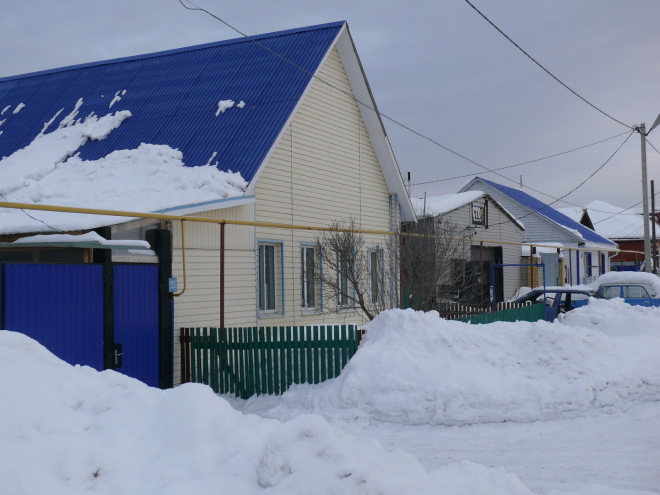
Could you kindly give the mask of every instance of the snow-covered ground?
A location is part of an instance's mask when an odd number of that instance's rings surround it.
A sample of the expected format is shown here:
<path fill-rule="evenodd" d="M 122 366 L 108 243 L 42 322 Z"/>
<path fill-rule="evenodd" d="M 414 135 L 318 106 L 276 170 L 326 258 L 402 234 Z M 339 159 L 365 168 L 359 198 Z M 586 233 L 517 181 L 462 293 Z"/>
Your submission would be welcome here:
<path fill-rule="evenodd" d="M 0 494 L 116 493 L 121 494 L 227 493 L 346 494 L 542 494 L 617 495 L 660 492 L 660 308 L 632 307 L 615 300 L 598 301 L 569 313 L 561 323 L 504 323 L 473 325 L 441 320 L 436 314 L 397 310 L 384 313 L 369 324 L 362 346 L 339 377 L 320 385 L 296 385 L 281 397 L 257 397 L 246 401 L 215 396 L 207 387 L 189 384 L 167 391 L 156 390 L 114 372 L 66 365 L 22 334 L 0 330 L 0 398 Z"/>

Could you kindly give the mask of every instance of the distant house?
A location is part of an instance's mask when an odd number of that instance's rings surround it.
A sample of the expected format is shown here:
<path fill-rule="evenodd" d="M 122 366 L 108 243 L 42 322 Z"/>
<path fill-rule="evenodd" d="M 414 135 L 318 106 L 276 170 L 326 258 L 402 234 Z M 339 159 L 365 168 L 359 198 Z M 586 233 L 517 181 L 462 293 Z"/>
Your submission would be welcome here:
<path fill-rule="evenodd" d="M 225 226 L 189 222 L 79 216 L 32 211 L 35 222 L 16 210 L 22 227 L 0 229 L 6 242 L 33 233 L 80 233 L 95 229 L 106 240 L 143 240 L 149 230 L 173 238 L 148 255 L 156 261 L 172 258 L 161 270 L 160 294 L 167 293 L 169 270 L 177 282 L 172 316 L 161 302 L 159 335 L 144 344 L 160 353 L 161 385 L 167 386 L 167 368 L 174 357 L 174 383 L 178 382 L 178 327 L 307 325 L 364 321 L 356 308 L 323 298 L 313 279 L 320 267 L 317 230 L 273 228 L 269 224 L 325 227 L 335 220 L 354 220 L 364 229 L 389 232 L 403 220 L 414 220 L 414 214 L 346 22 L 340 22 L 298 29 L 0 79 L 0 111 L 5 108 L 0 137 L 0 155 L 16 161 L 16 153 L 39 137 L 77 129 L 87 123 L 87 137 L 31 178 L 17 178 L 17 187 L 2 193 L 8 201 L 49 203 L 48 178 L 57 167 L 76 166 L 89 182 L 71 186 L 71 197 L 58 203 L 69 206 L 157 212 L 236 222 Z M 81 202 L 75 200 L 84 189 L 98 186 L 88 165 L 103 168 L 110 160 L 124 155 L 121 150 L 142 150 L 134 164 L 107 174 L 107 180 L 120 174 L 125 187 L 99 188 L 93 199 Z M 384 245 L 396 241 L 382 235 L 364 235 L 373 263 L 391 264 L 391 278 L 374 281 L 389 298 L 391 306 L 399 305 L 395 258 L 381 255 Z M 213 178 L 169 179 L 161 167 L 174 160 Z M 104 353 L 117 353 L 113 331 L 119 322 L 106 318 L 103 323 Z M 88 118 L 122 118 L 105 132 L 93 134 Z M 132 259 L 114 250 L 112 262 L 128 263 Z M 148 175 L 136 175 L 140 164 L 148 163 Z M 93 255 L 78 262 L 112 259 Z M 146 191 L 143 195 L 133 187 L 138 180 Z"/>
<path fill-rule="evenodd" d="M 559 211 L 603 236 L 617 243 L 621 251 L 610 258 L 611 268 L 620 271 L 639 271 L 644 262 L 644 218 L 642 213 L 636 209 L 626 209 L 595 199 L 583 208 L 576 207 L 559 209 Z M 660 224 L 656 223 L 656 235 L 660 234 Z M 649 221 L 649 235 L 652 235 L 651 221 Z"/>
<path fill-rule="evenodd" d="M 532 251 L 531 255 L 537 255 L 545 265 L 546 285 L 580 284 L 589 282 L 597 276 L 610 270 L 609 254 L 618 250 L 617 244 L 526 193 L 521 190 L 499 184 L 476 176 L 461 188 L 461 192 L 478 190 L 487 193 L 502 205 L 525 225 L 524 242 L 529 244 L 528 250 Z M 537 252 L 535 244 L 557 246 L 555 250 L 546 248 Z M 559 271 L 563 265 L 563 274 Z"/>
<path fill-rule="evenodd" d="M 481 191 L 470 191 L 461 193 L 430 197 L 423 199 L 416 198 L 412 199 L 418 221 L 416 230 L 414 224 L 404 223 L 402 231 L 417 231 L 421 228 L 427 234 L 453 237 L 453 258 L 447 267 L 451 272 L 437 287 L 438 300 L 452 300 L 472 304 L 490 303 L 494 297 L 498 302 L 512 298 L 521 284 L 520 251 L 524 228 L 511 214 L 489 195 Z M 404 294 L 404 305 L 415 305 L 414 289 L 419 283 L 403 278 L 404 293 L 407 288 L 409 292 Z M 403 249 L 403 256 L 417 256 Z M 420 263 L 428 266 L 429 260 L 419 259 Z M 509 266 L 493 269 L 496 264 Z"/>

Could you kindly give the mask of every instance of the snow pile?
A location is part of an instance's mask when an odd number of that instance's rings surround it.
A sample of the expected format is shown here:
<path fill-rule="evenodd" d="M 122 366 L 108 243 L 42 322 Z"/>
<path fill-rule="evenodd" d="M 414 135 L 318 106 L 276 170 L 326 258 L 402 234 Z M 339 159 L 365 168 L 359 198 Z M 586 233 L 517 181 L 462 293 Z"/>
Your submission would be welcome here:
<path fill-rule="evenodd" d="M 567 326 L 581 328 L 591 328 L 613 337 L 626 337 L 625 342 L 632 345 L 636 339 L 644 341 L 647 339 L 637 339 L 638 336 L 649 336 L 654 339 L 649 341 L 651 347 L 660 345 L 655 339 L 660 335 L 660 308 L 637 305 L 628 305 L 623 299 L 618 298 L 610 300 L 600 299 L 592 299 L 587 305 L 568 312 L 563 316 L 562 324 Z M 657 352 L 660 347 L 656 347 Z"/>
<path fill-rule="evenodd" d="M 285 423 L 240 413 L 205 386 L 189 384 L 164 392 L 112 371 L 99 372 L 87 367 L 73 367 L 59 360 L 37 343 L 22 334 L 0 330 L 0 394 L 6 407 L 0 408 L 0 494 L 26 494 L 72 495 L 80 493 L 157 495 L 226 493 L 241 494 L 347 494 L 416 495 L 450 493 L 458 495 L 500 494 L 523 495 L 532 494 L 514 475 L 468 462 L 447 466 L 431 473 L 426 472 L 412 455 L 400 453 L 386 453 L 375 441 L 349 436 L 317 416 L 301 416 Z"/>
<path fill-rule="evenodd" d="M 425 313 L 408 310 L 393 310 L 382 313 L 370 323 L 360 348 L 339 377 L 318 386 L 302 385 L 292 387 L 279 401 L 268 404 L 269 398 L 252 398 L 245 405 L 245 411 L 265 410 L 266 415 L 282 418 L 294 413 L 313 412 L 336 418 L 360 418 L 406 424 L 458 425 L 514 421 L 526 422 L 580 417 L 602 411 L 625 411 L 635 403 L 660 400 L 660 365 L 656 357 L 660 339 L 660 310 L 649 311 L 643 324 L 654 331 L 655 346 L 640 347 L 585 327 L 544 322 L 493 323 L 486 325 L 473 325 L 440 319 L 435 312 Z M 605 327 L 609 317 L 620 310 L 631 317 L 637 309 L 603 306 L 594 309 L 600 312 Z"/>
<path fill-rule="evenodd" d="M 660 277 L 654 274 L 645 272 L 618 272 L 612 271 L 601 275 L 598 277 L 589 285 L 597 290 L 603 285 L 641 285 L 647 287 L 653 297 L 660 295 Z"/>
<path fill-rule="evenodd" d="M 3 201 L 88 208 L 147 212 L 243 195 L 247 184 L 238 173 L 224 172 L 211 165 L 191 167 L 185 166 L 182 153 L 166 145 L 141 144 L 137 149 L 115 151 L 98 160 L 86 162 L 75 155 L 87 141 L 104 139 L 126 119 L 132 116 L 128 110 L 100 117 L 90 116 L 83 120 L 76 119 L 82 102 L 81 98 L 72 112 L 60 121 L 58 128 L 48 133 L 44 133 L 55 121 L 60 112 L 44 125 L 44 130 L 26 147 L 0 160 L 0 174 L 3 179 L 0 187 Z M 88 229 L 129 220 L 128 218 L 57 213 L 33 210 L 30 215 L 40 220 L 35 220 L 19 210 L 0 209 L 0 233 L 47 231 L 52 229 L 71 230 Z"/>

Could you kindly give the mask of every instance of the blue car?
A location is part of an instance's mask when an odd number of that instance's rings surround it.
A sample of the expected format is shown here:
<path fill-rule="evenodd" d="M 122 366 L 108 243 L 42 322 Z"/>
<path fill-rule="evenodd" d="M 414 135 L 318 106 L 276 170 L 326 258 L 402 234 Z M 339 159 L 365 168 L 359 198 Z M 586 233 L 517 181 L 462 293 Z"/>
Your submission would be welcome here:
<path fill-rule="evenodd" d="M 597 292 L 601 297 L 608 299 L 619 298 L 623 298 L 625 302 L 632 305 L 655 306 L 660 306 L 660 299 L 652 297 L 646 287 L 641 285 L 623 284 L 617 285 L 609 284 L 607 285 L 602 285 Z"/>
<path fill-rule="evenodd" d="M 545 320 L 552 322 L 560 315 L 577 307 L 587 305 L 589 298 L 603 298 L 593 289 L 581 287 L 580 288 L 568 287 L 539 287 L 532 290 L 512 302 L 521 303 L 530 302 L 534 303 L 545 304 Z"/>

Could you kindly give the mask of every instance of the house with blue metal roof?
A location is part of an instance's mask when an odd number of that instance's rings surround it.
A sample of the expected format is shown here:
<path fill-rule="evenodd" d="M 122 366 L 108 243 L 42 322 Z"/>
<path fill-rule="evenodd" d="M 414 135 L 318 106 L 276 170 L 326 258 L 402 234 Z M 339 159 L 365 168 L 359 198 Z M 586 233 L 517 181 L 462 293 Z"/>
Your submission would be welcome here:
<path fill-rule="evenodd" d="M 44 177 L 79 164 L 100 164 L 123 153 L 142 151 L 142 156 L 159 156 L 170 155 L 190 170 L 213 167 L 232 176 L 231 187 L 215 194 L 206 182 L 198 191 L 173 185 L 161 173 L 140 179 L 148 190 L 164 191 L 146 202 L 135 189 L 119 187 L 85 202 L 77 202 L 74 186 L 59 205 L 98 209 L 110 195 L 127 211 L 157 212 L 236 221 L 221 228 L 216 225 L 188 222 L 98 217 L 77 223 L 64 213 L 44 219 L 47 212 L 32 212 L 20 228 L 0 230 L 4 241 L 37 233 L 82 233 L 93 229 L 107 240 L 141 240 L 149 230 L 169 231 L 173 240 L 171 270 L 177 284 L 174 300 L 173 327 L 295 325 L 361 322 L 363 317 L 355 309 L 324 298 L 312 275 L 319 267 L 318 231 L 275 228 L 267 224 L 328 227 L 332 222 L 354 220 L 363 230 L 394 231 L 402 220 L 414 220 L 414 213 L 371 91 L 346 22 L 337 22 L 167 51 L 65 67 L 0 79 L 0 156 L 17 177 L 15 187 L 4 189 L 5 202 L 21 192 L 23 200 L 49 204 Z M 62 130 L 69 130 L 68 139 L 78 125 L 99 123 L 114 118 L 105 133 L 91 133 L 25 179 L 16 158 L 23 149 Z M 395 258 L 382 252 L 394 239 L 369 233 L 364 240 L 372 261 L 397 267 Z M 381 279 L 381 289 L 395 307 L 398 303 L 398 278 Z M 112 262 L 148 261 L 149 256 L 111 250 Z M 106 176 L 121 174 L 127 185 L 136 180 L 129 166 Z M 40 194 L 25 194 L 38 183 Z M 173 335 L 169 334 L 160 332 L 161 344 Z M 179 368 L 174 343 L 175 371 Z"/>
<path fill-rule="evenodd" d="M 460 192 L 477 190 L 486 192 L 499 202 L 525 226 L 523 241 L 529 245 L 524 254 L 528 257 L 535 254 L 545 266 L 546 285 L 582 284 L 589 282 L 599 275 L 610 270 L 610 261 L 609 254 L 618 251 L 617 244 L 561 213 L 555 209 L 521 190 L 499 184 L 480 177 L 475 177 L 461 188 Z"/>

